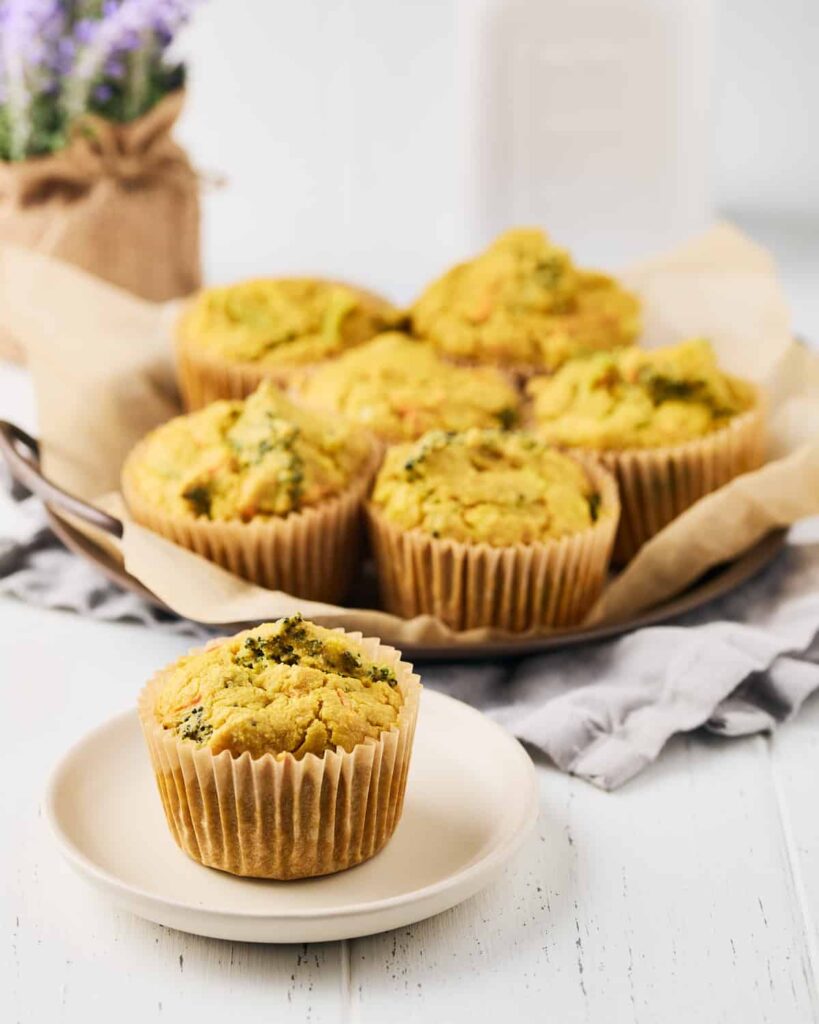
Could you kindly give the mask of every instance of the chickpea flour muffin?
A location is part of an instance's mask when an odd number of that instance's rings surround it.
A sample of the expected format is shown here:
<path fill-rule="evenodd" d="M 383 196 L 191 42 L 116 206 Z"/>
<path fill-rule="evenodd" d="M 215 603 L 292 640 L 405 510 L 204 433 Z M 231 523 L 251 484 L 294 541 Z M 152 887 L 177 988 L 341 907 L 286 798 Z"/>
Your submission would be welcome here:
<path fill-rule="evenodd" d="M 431 429 L 462 430 L 472 427 L 513 426 L 517 420 L 520 396 L 509 380 L 492 367 L 472 368 L 455 366 L 440 357 L 433 346 L 398 332 L 390 332 L 381 335 L 319 368 L 306 379 L 299 392 L 304 401 L 312 405 L 339 413 L 369 429 L 386 443 L 395 443 L 416 439 Z"/>
<path fill-rule="evenodd" d="M 177 325 L 176 343 L 179 380 L 186 408 L 197 409 L 218 398 L 246 398 L 265 378 L 286 386 L 294 372 L 325 360 L 363 342 L 395 323 L 399 314 L 383 299 L 357 288 L 325 280 L 305 278 L 256 279 L 203 290 L 185 305 Z"/>
<path fill-rule="evenodd" d="M 633 343 L 640 328 L 639 300 L 607 275 L 576 268 L 566 250 L 554 246 L 542 231 L 535 229 L 514 229 L 499 236 L 488 249 L 470 261 L 456 266 L 430 285 L 415 304 L 411 312 L 414 333 L 431 341 L 447 357 L 460 361 L 495 364 L 527 376 L 534 372 L 551 372 L 573 356 Z"/>
<path fill-rule="evenodd" d="M 377 478 L 367 510 L 380 583 L 387 609 L 407 618 L 428 612 L 456 630 L 487 626 L 513 631 L 573 625 L 581 621 L 603 588 L 620 509 L 613 477 L 593 462 L 564 455 L 526 433 L 474 428 L 462 433 L 431 432 L 417 442 L 390 448 Z"/>
<path fill-rule="evenodd" d="M 395 649 L 359 635 L 324 629 L 296 615 L 209 644 L 160 671 L 140 693 L 139 713 L 169 827 L 178 845 L 192 858 L 208 866 L 244 876 L 287 879 L 321 875 L 348 868 L 376 854 L 390 838 L 401 816 L 421 686 L 418 677 Z"/>
<path fill-rule="evenodd" d="M 703 339 L 693 339 L 674 346 L 648 351 L 631 348 L 569 362 L 552 377 L 532 378 L 526 388 L 532 400 L 532 425 L 542 439 L 569 448 L 595 452 L 617 477 L 623 509 L 615 550 L 615 561 L 625 562 L 649 539 L 693 503 L 738 475 L 762 465 L 764 446 L 764 414 L 759 394 L 754 386 L 720 371 L 711 344 Z"/>
<path fill-rule="evenodd" d="M 337 601 L 343 594 L 354 571 L 362 500 L 374 472 L 377 458 L 371 438 L 343 420 L 296 407 L 271 382 L 264 382 L 247 400 L 218 401 L 201 410 L 173 419 L 154 430 L 131 451 L 122 470 L 123 494 L 133 519 L 175 542 L 258 584 L 312 599 Z"/>

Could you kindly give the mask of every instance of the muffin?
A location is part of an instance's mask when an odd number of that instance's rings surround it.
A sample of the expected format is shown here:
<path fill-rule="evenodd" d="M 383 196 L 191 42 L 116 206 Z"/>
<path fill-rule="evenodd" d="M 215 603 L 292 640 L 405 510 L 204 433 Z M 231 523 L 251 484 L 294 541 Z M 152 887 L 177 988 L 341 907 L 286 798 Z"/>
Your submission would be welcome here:
<path fill-rule="evenodd" d="M 390 448 L 377 478 L 367 511 L 384 603 L 390 611 L 407 618 L 426 613 L 437 617 L 456 631 L 487 626 L 511 631 L 570 626 L 580 622 L 603 589 L 620 509 L 614 479 L 601 466 L 562 454 L 527 433 L 474 428 L 462 433 L 431 432 L 418 441 Z"/>
<path fill-rule="evenodd" d="M 197 409 L 219 398 L 246 398 L 264 378 L 286 386 L 294 372 L 337 355 L 365 341 L 396 322 L 397 314 L 387 302 L 365 291 L 334 282 L 308 278 L 256 279 L 228 286 L 204 289 L 186 304 L 178 322 L 176 336 L 177 365 L 180 385 L 186 409 Z"/>
<path fill-rule="evenodd" d="M 569 362 L 552 377 L 533 378 L 528 384 L 534 429 L 542 439 L 571 449 L 595 452 L 616 475 L 623 507 L 615 550 L 615 560 L 623 564 L 650 538 L 701 497 L 762 463 L 764 451 L 764 415 L 759 393 L 753 385 L 720 371 L 710 342 L 694 338 L 674 346 L 648 351 L 632 348 Z"/>
<path fill-rule="evenodd" d="M 132 450 L 122 470 L 122 489 L 128 509 L 136 521 L 233 572 L 260 585 L 315 600 L 337 601 L 343 596 L 355 568 L 362 501 L 375 470 L 377 457 L 372 439 L 343 420 L 298 408 L 270 382 L 264 382 L 247 400 L 217 401 L 203 409 L 174 419 L 155 429 Z"/>
<path fill-rule="evenodd" d="M 507 377 L 491 367 L 471 368 L 455 366 L 440 357 L 433 346 L 398 332 L 389 331 L 321 367 L 308 377 L 299 390 L 300 397 L 309 404 L 339 413 L 369 429 L 386 443 L 397 443 L 416 439 L 433 428 L 460 431 L 472 427 L 514 426 L 521 398 Z"/>
<path fill-rule="evenodd" d="M 468 262 L 456 266 L 428 287 L 410 310 L 414 332 L 430 341 L 446 356 L 459 361 L 488 363 L 511 369 L 525 376 L 555 370 L 570 357 L 631 344 L 637 336 L 640 320 L 638 299 L 606 275 L 576 268 L 567 252 L 553 245 L 541 230 L 516 228 L 503 234 L 484 252 Z"/>
<path fill-rule="evenodd" d="M 296 615 L 215 642 L 178 660 L 155 676 L 140 694 L 139 713 L 168 824 L 176 843 L 197 862 L 238 875 L 282 879 L 316 876 L 343 870 L 374 856 L 392 836 L 401 815 L 421 687 L 419 678 L 394 649 L 372 639 L 322 628 Z"/>

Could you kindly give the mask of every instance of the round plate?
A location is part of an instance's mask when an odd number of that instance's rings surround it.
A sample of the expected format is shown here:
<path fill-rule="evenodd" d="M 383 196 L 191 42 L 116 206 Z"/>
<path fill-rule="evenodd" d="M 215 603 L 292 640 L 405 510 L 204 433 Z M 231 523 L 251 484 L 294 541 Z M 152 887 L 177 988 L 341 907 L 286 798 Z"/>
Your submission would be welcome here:
<path fill-rule="evenodd" d="M 692 611 L 725 595 L 747 581 L 771 562 L 783 547 L 786 531 L 776 529 L 733 561 L 714 568 L 686 590 L 665 602 L 626 620 L 588 628 L 577 628 L 517 641 L 490 641 L 482 643 L 451 642 L 439 645 L 400 645 L 403 654 L 412 660 L 469 660 L 525 656 L 574 645 L 611 638 L 635 629 L 659 623 Z M 51 527 L 69 550 L 93 562 L 109 579 L 160 607 L 166 606 L 132 576 L 104 550 L 47 506 L 47 512 Z M 361 608 L 374 607 L 376 596 L 374 581 L 365 576 L 350 605 Z M 215 627 L 231 633 L 247 624 L 227 623 Z"/>
<path fill-rule="evenodd" d="M 538 799 L 534 767 L 520 744 L 492 720 L 453 698 L 425 689 L 422 700 L 402 819 L 392 839 L 376 857 L 354 868 L 322 878 L 282 882 L 241 878 L 199 865 L 177 848 L 167 827 L 135 710 L 119 715 L 86 736 L 60 761 L 49 783 L 46 810 L 63 854 L 82 877 L 133 913 L 166 926 L 211 937 L 254 942 L 306 942 L 349 938 L 404 926 L 443 911 L 470 897 L 493 879 L 519 847 L 537 819 Z"/>

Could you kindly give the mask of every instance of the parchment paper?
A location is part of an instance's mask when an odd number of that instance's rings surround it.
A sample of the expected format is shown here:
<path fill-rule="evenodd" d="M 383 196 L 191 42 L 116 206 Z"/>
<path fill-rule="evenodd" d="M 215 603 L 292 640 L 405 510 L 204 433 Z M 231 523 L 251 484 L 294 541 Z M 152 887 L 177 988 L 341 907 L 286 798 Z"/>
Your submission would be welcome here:
<path fill-rule="evenodd" d="M 407 622 L 382 612 L 316 604 L 253 586 L 128 520 L 117 492 L 120 466 L 128 450 L 147 430 L 179 411 L 171 359 L 170 329 L 175 309 L 139 300 L 72 267 L 13 247 L 0 248 L 0 322 L 24 344 L 35 385 L 45 473 L 67 490 L 116 512 L 126 523 L 119 550 L 127 569 L 178 614 L 206 624 L 270 619 L 297 610 L 328 625 L 341 625 L 397 643 L 440 643 L 453 635 L 447 627 L 426 615 Z M 736 556 L 772 529 L 819 512 L 819 356 L 792 340 L 786 304 L 770 256 L 728 224 L 721 224 L 675 251 L 637 266 L 622 275 L 645 303 L 644 345 L 666 344 L 697 334 L 710 337 L 725 368 L 760 383 L 767 395 L 770 415 L 770 462 L 699 502 L 645 546 L 627 569 L 612 581 L 588 621 L 601 622 L 625 618 L 679 592 L 711 566 Z M 458 638 L 480 642 L 501 635 L 489 630 L 475 630 Z"/>

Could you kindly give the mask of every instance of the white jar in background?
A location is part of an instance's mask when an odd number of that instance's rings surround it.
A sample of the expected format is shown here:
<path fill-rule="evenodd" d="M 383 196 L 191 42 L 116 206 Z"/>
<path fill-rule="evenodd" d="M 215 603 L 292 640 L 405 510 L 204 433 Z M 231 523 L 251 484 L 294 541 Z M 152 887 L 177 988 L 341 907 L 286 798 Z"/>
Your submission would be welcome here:
<path fill-rule="evenodd" d="M 484 7 L 479 61 L 476 67 L 485 115 L 479 119 L 473 144 L 481 177 L 472 196 L 481 233 L 488 237 L 508 223 L 540 223 L 582 258 L 606 262 L 637 258 L 704 227 L 712 217 L 712 144 L 711 103 L 714 14 L 711 0 L 503 0 Z"/>

